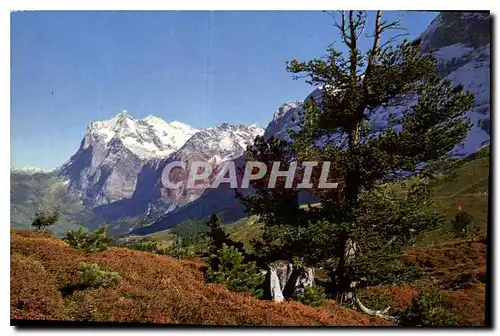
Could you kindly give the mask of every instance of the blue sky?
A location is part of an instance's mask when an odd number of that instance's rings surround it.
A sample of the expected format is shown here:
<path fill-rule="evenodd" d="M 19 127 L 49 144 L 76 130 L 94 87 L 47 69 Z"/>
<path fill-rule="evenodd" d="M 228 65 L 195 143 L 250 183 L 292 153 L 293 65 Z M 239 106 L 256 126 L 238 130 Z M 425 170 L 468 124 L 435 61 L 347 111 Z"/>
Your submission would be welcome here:
<path fill-rule="evenodd" d="M 11 15 L 11 163 L 15 167 L 32 165 L 44 168 L 53 168 L 65 162 L 77 149 L 90 121 L 111 118 L 124 108 L 137 118 L 153 114 L 170 122 L 176 120 L 200 128 L 214 126 L 225 122 L 241 124 L 256 123 L 264 127 L 271 119 L 276 108 L 285 102 L 304 99 L 312 88 L 301 81 L 292 81 L 292 75 L 285 71 L 285 62 L 292 59 L 307 60 L 322 56 L 330 43 L 341 48 L 339 37 L 328 14 L 316 11 L 210 12 L 97 12 L 16 12 Z M 424 31 L 437 13 L 408 12 L 402 21 L 410 39 Z M 399 16 L 401 12 L 385 12 L 384 16 L 389 19 Z"/>

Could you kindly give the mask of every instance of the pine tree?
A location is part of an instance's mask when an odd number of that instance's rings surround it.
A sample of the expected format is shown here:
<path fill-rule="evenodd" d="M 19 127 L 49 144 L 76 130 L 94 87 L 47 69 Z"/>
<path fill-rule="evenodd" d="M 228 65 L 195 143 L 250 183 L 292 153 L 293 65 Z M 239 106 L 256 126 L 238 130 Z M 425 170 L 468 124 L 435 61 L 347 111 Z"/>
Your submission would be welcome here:
<path fill-rule="evenodd" d="M 56 224 L 59 220 L 60 217 L 58 212 L 48 213 L 45 211 L 41 209 L 40 209 L 35 213 L 35 217 L 31 225 L 37 230 L 41 230 L 49 226 Z"/>
<path fill-rule="evenodd" d="M 312 212 L 308 212 L 305 208 L 300 207 L 298 197 L 300 189 L 296 187 L 301 175 L 297 173 L 291 188 L 285 188 L 285 178 L 278 178 L 274 188 L 268 188 L 273 162 L 280 162 L 280 170 L 287 170 L 294 159 L 293 154 L 287 142 L 276 137 L 272 137 L 266 140 L 261 136 L 257 136 L 253 145 L 248 147 L 245 154 L 247 162 L 257 162 L 264 163 L 266 167 L 266 173 L 262 178 L 250 181 L 250 186 L 255 189 L 255 193 L 244 196 L 236 190 L 236 197 L 243 205 L 246 213 L 250 216 L 257 215 L 260 222 L 265 223 L 262 239 L 257 241 L 252 241 L 253 248 L 259 259 L 259 264 L 263 265 L 267 262 L 277 260 L 287 260 L 292 261 L 296 249 L 300 250 L 304 248 L 296 239 L 286 239 L 292 236 L 312 216 Z"/>
<path fill-rule="evenodd" d="M 230 247 L 235 247 L 239 252 L 244 252 L 244 248 L 242 243 L 233 241 L 226 232 L 222 228 L 223 224 L 222 220 L 216 214 L 212 214 L 211 216 L 204 221 L 204 225 L 206 226 L 208 230 L 206 234 L 211 242 L 211 253 L 215 253 L 216 251 L 221 249 L 224 244 Z"/>
<path fill-rule="evenodd" d="M 299 161 L 327 161 L 331 163 L 330 174 L 339 183 L 336 189 L 312 189 L 321 200 L 321 207 L 308 219 L 298 216 L 301 225 L 288 225 L 281 233 L 290 246 L 303 247 L 292 250 L 296 255 L 330 267 L 333 290 L 340 293 L 349 291 L 352 281 L 380 282 L 404 277 L 404 268 L 397 260 L 403 248 L 413 243 L 420 234 L 438 228 L 444 219 L 432 209 L 434 183 L 437 176 L 448 173 L 457 165 L 457 161 L 447 157 L 447 153 L 457 144 L 464 140 L 471 125 L 463 113 L 472 107 L 473 95 L 438 77 L 435 57 L 420 52 L 419 41 L 396 44 L 394 38 L 384 39 L 384 35 L 390 30 L 399 28 L 399 21 L 389 22 L 383 20 L 381 11 L 377 11 L 371 46 L 367 52 L 362 52 L 360 40 L 367 23 L 367 14 L 362 11 L 341 11 L 335 25 L 339 31 L 347 53 L 329 47 L 327 56 L 307 62 L 290 61 L 286 70 L 296 74 L 296 79 L 305 78 L 307 83 L 321 87 L 321 98 L 317 102 L 312 98 L 305 102 L 304 112 L 299 119 L 300 130 L 291 132 L 290 155 Z M 272 218 L 283 209 L 268 210 L 263 198 L 254 197 L 253 213 Z M 369 120 L 381 112 L 389 115 L 388 126 L 375 128 Z M 274 226 L 273 221 L 264 224 L 268 230 Z M 297 206 L 294 200 L 289 206 L 293 209 Z M 267 191 L 257 189 L 258 195 Z"/>
<path fill-rule="evenodd" d="M 459 211 L 452 222 L 452 230 L 455 236 L 460 237 L 468 237 L 477 232 L 477 228 L 474 227 L 473 222 L 473 217 L 471 213 L 462 211 Z"/>
<path fill-rule="evenodd" d="M 257 297 L 261 297 L 263 293 L 262 285 L 265 277 L 258 269 L 255 262 L 246 262 L 243 254 L 235 246 L 229 246 L 224 243 L 221 248 L 211 255 L 209 262 L 209 266 L 206 273 L 206 281 L 216 283 L 225 284 L 229 290 L 237 292 L 248 292 Z"/>
<path fill-rule="evenodd" d="M 82 229 L 81 227 L 77 230 L 72 230 L 68 231 L 63 239 L 65 241 L 71 246 L 75 248 L 79 248 L 84 250 L 87 252 L 100 252 L 104 251 L 108 249 L 108 245 L 111 241 L 111 239 L 107 233 L 107 226 L 103 225 L 96 230 L 90 233 Z"/>

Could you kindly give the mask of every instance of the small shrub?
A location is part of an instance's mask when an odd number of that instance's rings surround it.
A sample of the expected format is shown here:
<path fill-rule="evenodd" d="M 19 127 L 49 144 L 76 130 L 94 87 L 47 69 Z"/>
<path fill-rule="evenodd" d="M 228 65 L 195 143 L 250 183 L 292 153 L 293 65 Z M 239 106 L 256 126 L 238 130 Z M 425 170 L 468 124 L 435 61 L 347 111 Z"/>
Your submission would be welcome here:
<path fill-rule="evenodd" d="M 398 323 L 401 326 L 411 327 L 422 326 L 454 326 L 458 325 L 457 319 L 450 311 L 452 307 L 451 303 L 443 300 L 437 292 L 432 292 L 430 293 L 422 293 L 417 297 L 413 299 L 409 307 L 399 313 L 397 317 Z"/>
<path fill-rule="evenodd" d="M 169 256 L 173 258 L 181 260 L 182 259 L 186 259 L 196 257 L 196 254 L 193 247 L 191 246 L 185 246 L 173 244 L 167 248 L 159 251 L 157 253 Z"/>
<path fill-rule="evenodd" d="M 296 298 L 296 300 L 304 304 L 314 307 L 317 307 L 322 306 L 326 297 L 325 295 L 324 288 L 320 286 L 316 285 L 310 285 L 312 286 L 307 286 L 304 290 L 304 292 L 298 294 Z"/>
<path fill-rule="evenodd" d="M 105 225 L 95 231 L 90 233 L 80 228 L 77 230 L 70 230 L 66 235 L 64 239 L 69 245 L 75 248 L 79 248 L 84 250 L 87 252 L 99 252 L 107 250 L 110 239 L 107 234 Z"/>
<path fill-rule="evenodd" d="M 216 283 L 225 284 L 230 291 L 239 292 L 246 292 L 251 293 L 257 297 L 261 297 L 263 293 L 262 285 L 264 281 L 265 277 L 258 269 L 255 262 L 245 263 L 243 254 L 235 247 L 223 244 L 221 249 L 210 257 L 210 263 L 206 275 L 206 281 Z"/>
<path fill-rule="evenodd" d="M 108 287 L 117 284 L 121 280 L 121 276 L 117 272 L 113 272 L 101 270 L 97 264 L 90 264 L 82 263 L 79 271 L 81 282 L 84 286 L 97 288 L 98 287 Z"/>
<path fill-rule="evenodd" d="M 41 230 L 46 227 L 56 224 L 59 220 L 59 214 L 58 212 L 54 212 L 50 214 L 43 210 L 39 210 L 35 213 L 35 217 L 31 225 L 32 226 L 37 230 Z"/>
<path fill-rule="evenodd" d="M 468 237 L 475 233 L 474 229 L 473 220 L 473 215 L 468 212 L 464 212 L 460 211 L 460 212 L 456 214 L 455 218 L 452 222 L 452 229 L 455 236 L 460 237 Z"/>

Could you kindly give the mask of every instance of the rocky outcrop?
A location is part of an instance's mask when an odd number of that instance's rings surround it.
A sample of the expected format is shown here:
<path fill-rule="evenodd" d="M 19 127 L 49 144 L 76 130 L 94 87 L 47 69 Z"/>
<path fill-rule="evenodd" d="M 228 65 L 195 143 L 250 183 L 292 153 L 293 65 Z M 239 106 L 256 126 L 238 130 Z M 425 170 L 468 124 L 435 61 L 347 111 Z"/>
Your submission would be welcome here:
<path fill-rule="evenodd" d="M 177 209 L 191 204 L 201 196 L 205 191 L 209 192 L 206 187 L 188 188 L 186 184 L 192 162 L 198 161 L 207 162 L 212 166 L 214 172 L 210 179 L 215 179 L 217 169 L 226 161 L 233 161 L 242 155 L 248 145 L 252 144 L 257 135 L 262 135 L 264 130 L 256 125 L 230 125 L 225 123 L 219 126 L 205 129 L 198 132 L 193 136 L 180 148 L 168 157 L 152 159 L 144 165 L 138 174 L 136 186 L 133 193 L 128 199 L 96 209 L 99 214 L 111 219 L 115 219 L 124 216 L 134 216 L 148 214 L 155 219 L 153 224 L 155 228 L 164 229 L 170 228 L 179 222 L 170 219 L 166 222 L 162 221 L 163 217 Z M 182 181 L 180 188 L 174 189 L 166 187 L 163 182 L 162 175 L 165 168 L 169 163 L 178 161 L 183 162 L 187 168 L 176 175 L 174 169 L 170 175 L 171 180 L 176 182 Z M 213 207 L 206 213 L 203 206 L 193 209 L 195 211 L 180 220 L 188 219 L 201 219 L 213 213 Z M 227 186 L 222 184 L 223 193 L 234 199 L 234 191 L 230 189 L 226 190 Z M 198 213 L 203 213 L 203 217 L 198 218 Z M 210 200 L 215 199 L 211 195 Z M 145 228 L 146 232 L 151 228 Z"/>
<path fill-rule="evenodd" d="M 268 279 L 267 283 L 269 284 L 267 296 L 273 301 L 281 302 L 287 299 L 294 298 L 301 293 L 303 293 L 306 287 L 314 285 L 315 275 L 314 269 L 309 267 L 301 267 L 288 262 L 276 262 L 269 266 L 269 270 L 267 273 Z"/>

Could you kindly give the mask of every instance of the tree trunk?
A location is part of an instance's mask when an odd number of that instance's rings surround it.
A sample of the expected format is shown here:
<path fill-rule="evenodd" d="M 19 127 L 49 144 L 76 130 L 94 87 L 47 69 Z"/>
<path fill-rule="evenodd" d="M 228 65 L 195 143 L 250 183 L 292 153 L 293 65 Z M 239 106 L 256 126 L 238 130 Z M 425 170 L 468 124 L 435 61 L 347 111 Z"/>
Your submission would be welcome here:
<path fill-rule="evenodd" d="M 339 235 L 339 240 L 337 252 L 337 256 L 339 259 L 336 269 L 333 275 L 334 275 L 333 283 L 335 284 L 335 292 L 341 294 L 349 288 L 349 282 L 348 275 L 346 272 L 347 256 L 345 252 L 348 246 L 348 236 L 347 232 L 344 232 Z"/>

